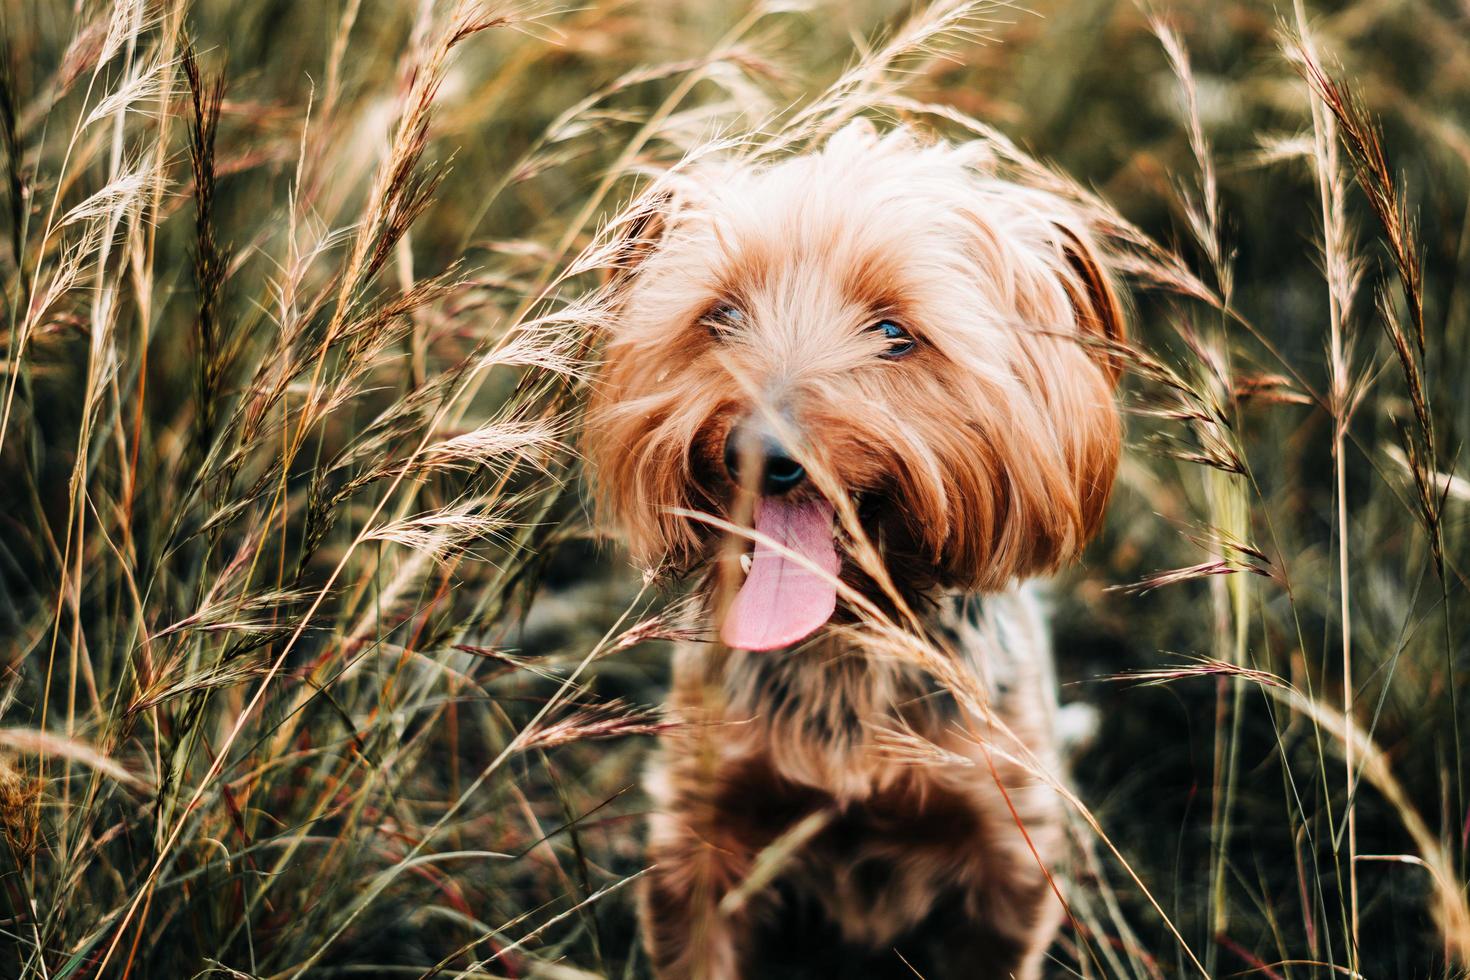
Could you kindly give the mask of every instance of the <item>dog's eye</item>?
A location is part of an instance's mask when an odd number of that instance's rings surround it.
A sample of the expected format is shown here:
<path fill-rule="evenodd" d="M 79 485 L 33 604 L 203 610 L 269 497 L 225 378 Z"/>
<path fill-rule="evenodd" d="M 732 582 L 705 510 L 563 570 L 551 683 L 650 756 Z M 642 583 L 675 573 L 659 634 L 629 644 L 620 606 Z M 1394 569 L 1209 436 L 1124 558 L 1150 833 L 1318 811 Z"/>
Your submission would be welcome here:
<path fill-rule="evenodd" d="M 873 324 L 869 329 L 880 334 L 887 342 L 888 346 L 881 356 L 890 359 L 895 359 L 905 356 L 914 350 L 916 345 L 914 338 L 895 321 L 886 319 Z"/>
<path fill-rule="evenodd" d="M 713 337 L 721 339 L 744 322 L 744 315 L 735 305 L 723 303 L 714 307 L 702 317 L 701 321 Z"/>

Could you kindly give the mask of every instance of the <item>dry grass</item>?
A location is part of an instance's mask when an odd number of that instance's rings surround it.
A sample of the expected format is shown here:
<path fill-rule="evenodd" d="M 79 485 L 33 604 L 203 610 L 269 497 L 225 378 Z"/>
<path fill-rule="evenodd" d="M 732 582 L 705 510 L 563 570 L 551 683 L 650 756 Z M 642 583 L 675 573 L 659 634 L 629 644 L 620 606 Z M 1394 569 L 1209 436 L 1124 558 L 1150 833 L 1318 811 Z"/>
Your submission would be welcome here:
<path fill-rule="evenodd" d="M 1212 5 L 1043 4 L 1040 17 L 1000 3 L 793 5 L 602 4 L 580 9 L 475 2 L 264 4 L 243 0 L 6 1 L 0 86 L 0 273 L 7 312 L 0 418 L 0 976 L 642 976 L 628 887 L 641 873 L 638 766 L 654 734 L 683 738 L 656 711 L 679 602 L 595 541 L 583 507 L 575 436 L 617 240 L 647 176 L 709 151 L 764 156 L 802 148 L 857 114 L 922 121 L 953 137 L 982 139 L 1007 170 L 1085 202 L 1138 288 L 1139 335 L 1128 350 L 1132 449 L 1108 530 L 1057 595 L 1065 694 L 1103 708 L 1103 733 L 1075 765 L 1076 861 L 1055 877 L 1072 916 L 1054 952 L 1057 976 L 1463 976 L 1470 967 L 1461 686 L 1467 649 L 1464 433 L 1470 425 L 1470 298 L 1461 282 L 1470 254 L 1467 11 L 1451 7 Z M 870 626 L 895 655 L 926 664 L 980 715 L 984 697 L 932 650 L 873 607 Z M 910 732 L 881 732 L 884 750 L 917 766 L 945 760 Z M 816 823 L 796 827 L 756 864 L 770 878 Z M 1002 731 L 989 750 L 1017 757 Z"/>

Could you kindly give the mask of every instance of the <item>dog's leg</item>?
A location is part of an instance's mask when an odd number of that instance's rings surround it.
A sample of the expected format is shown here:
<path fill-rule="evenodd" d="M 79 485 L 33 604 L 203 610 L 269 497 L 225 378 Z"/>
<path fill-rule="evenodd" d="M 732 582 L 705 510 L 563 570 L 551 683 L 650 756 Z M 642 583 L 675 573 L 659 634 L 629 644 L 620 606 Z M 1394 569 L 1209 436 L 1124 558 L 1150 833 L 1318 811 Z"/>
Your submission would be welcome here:
<path fill-rule="evenodd" d="M 654 865 L 641 892 L 640 911 L 645 939 L 657 976 L 664 980 L 735 980 L 743 976 L 742 960 L 749 952 L 750 922 L 744 911 L 721 909 L 722 899 L 745 879 L 760 843 L 727 802 L 725 789 L 731 785 L 729 767 L 721 763 L 705 732 L 701 731 L 686 738 L 668 742 L 650 768 L 646 782 L 655 807 L 649 822 L 649 856 Z"/>
<path fill-rule="evenodd" d="M 647 783 L 655 808 L 649 824 L 649 854 L 654 864 L 641 895 L 642 926 L 657 975 L 663 980 L 733 980 L 760 977 L 753 966 L 763 951 L 755 949 L 760 924 L 767 923 L 777 900 L 768 888 L 746 897 L 738 908 L 724 907 L 727 895 L 747 882 L 758 855 L 799 821 L 831 805 L 831 799 L 823 793 L 786 782 L 775 775 L 768 758 L 760 754 L 723 756 L 708 731 L 668 740 L 662 755 L 651 767 Z"/>
<path fill-rule="evenodd" d="M 656 975 L 663 980 L 737 980 L 741 975 L 739 960 L 746 931 L 742 917 L 723 913 L 719 903 L 741 876 L 748 856 L 730 852 L 708 840 L 693 825 L 688 812 L 662 812 L 652 818 L 649 854 L 654 866 L 646 878 L 640 897 L 640 914 L 645 939 Z"/>
<path fill-rule="evenodd" d="M 921 975 L 928 980 L 1038 980 L 1044 960 L 1044 948 L 1021 938 L 1000 935 L 981 922 L 968 921 L 925 931 L 922 944 L 898 944 L 881 959 L 885 971 L 874 970 L 866 975 L 892 977 Z M 893 969 L 896 962 L 903 970 Z"/>
<path fill-rule="evenodd" d="M 986 799 L 982 805 L 992 831 L 982 836 L 975 856 L 980 874 L 964 899 L 953 906 L 955 917 L 940 916 L 932 949 L 949 952 L 954 958 L 928 976 L 932 978 L 1030 980 L 1040 978 L 1046 954 L 1061 924 L 1064 910 L 1049 873 L 1064 852 L 1061 818 L 1055 795 L 1043 785 L 1020 785 L 1025 779 L 1013 776 L 1005 792 L 1010 804 L 1002 810 L 995 799 Z"/>

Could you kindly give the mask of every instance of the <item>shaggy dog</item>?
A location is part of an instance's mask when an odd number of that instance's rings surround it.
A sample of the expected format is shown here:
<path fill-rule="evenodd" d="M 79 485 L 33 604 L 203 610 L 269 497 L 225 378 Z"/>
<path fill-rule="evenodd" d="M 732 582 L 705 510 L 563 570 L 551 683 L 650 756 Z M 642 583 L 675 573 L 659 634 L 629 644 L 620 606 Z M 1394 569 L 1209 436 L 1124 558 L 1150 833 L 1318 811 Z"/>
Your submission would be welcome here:
<path fill-rule="evenodd" d="M 817 151 L 767 164 L 703 162 L 657 183 L 623 238 L 614 317 L 588 420 L 588 451 L 601 504 L 643 566 L 699 575 L 697 623 L 714 642 L 685 642 L 676 653 L 671 709 L 686 731 L 667 738 L 647 780 L 655 804 L 641 917 L 655 969 L 662 978 L 818 976 L 1035 977 L 1062 915 L 1048 869 L 1062 851 L 1059 796 L 1043 772 L 1055 764 L 1054 684 L 1043 619 L 1021 581 L 1072 560 L 1101 521 L 1121 446 L 1114 391 L 1123 318 L 1083 211 L 1061 195 L 1000 178 L 980 144 L 950 145 L 857 122 L 836 133 Z M 940 653 L 928 668 L 901 654 L 905 635 Z M 981 695 L 960 698 L 950 672 Z"/>

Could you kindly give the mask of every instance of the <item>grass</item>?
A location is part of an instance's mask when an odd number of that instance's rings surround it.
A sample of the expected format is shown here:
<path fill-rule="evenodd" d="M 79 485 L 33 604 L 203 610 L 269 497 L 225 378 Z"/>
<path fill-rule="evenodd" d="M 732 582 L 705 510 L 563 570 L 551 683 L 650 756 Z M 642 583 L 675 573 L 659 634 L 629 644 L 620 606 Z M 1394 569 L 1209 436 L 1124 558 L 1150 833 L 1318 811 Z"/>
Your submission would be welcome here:
<path fill-rule="evenodd" d="M 703 152 L 783 153 L 809 144 L 855 113 L 923 122 L 952 137 L 987 139 L 1010 172 L 1084 198 L 1113 229 L 1138 300 L 1127 399 L 1131 446 L 1105 533 L 1056 590 L 1063 696 L 1099 707 L 1103 729 L 1075 764 L 1075 857 L 1059 877 L 1072 916 L 1053 952 L 1055 976 L 1464 976 L 1470 964 L 1464 711 L 1470 359 L 1470 134 L 1469 12 L 1456 5 L 1043 2 L 1032 13 L 1000 4 L 596 4 L 582 8 L 468 3 L 6 0 L 0 78 L 0 270 L 6 314 L 0 405 L 0 976 L 644 976 L 630 898 L 642 868 L 639 769 L 655 735 L 677 587 L 644 581 L 590 524 L 575 446 L 617 230 L 646 174 Z M 923 764 L 924 745 L 891 745 Z"/>

